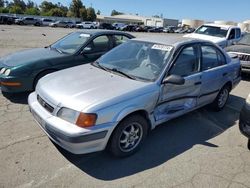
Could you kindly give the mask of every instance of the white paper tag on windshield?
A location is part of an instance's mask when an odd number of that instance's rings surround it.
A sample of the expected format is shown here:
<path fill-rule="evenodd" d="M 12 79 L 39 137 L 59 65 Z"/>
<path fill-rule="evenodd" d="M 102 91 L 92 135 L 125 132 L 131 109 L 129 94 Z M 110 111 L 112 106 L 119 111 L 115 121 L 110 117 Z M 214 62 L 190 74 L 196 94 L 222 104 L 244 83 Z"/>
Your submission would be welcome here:
<path fill-rule="evenodd" d="M 80 37 L 86 37 L 84 38 L 91 37 L 89 36 L 91 35 L 82 33 L 81 35 L 80 33 Z"/>
<path fill-rule="evenodd" d="M 174 47 L 170 46 L 157 44 L 154 44 L 152 47 L 152 49 L 155 49 L 165 51 L 172 51 L 170 50 Z"/>

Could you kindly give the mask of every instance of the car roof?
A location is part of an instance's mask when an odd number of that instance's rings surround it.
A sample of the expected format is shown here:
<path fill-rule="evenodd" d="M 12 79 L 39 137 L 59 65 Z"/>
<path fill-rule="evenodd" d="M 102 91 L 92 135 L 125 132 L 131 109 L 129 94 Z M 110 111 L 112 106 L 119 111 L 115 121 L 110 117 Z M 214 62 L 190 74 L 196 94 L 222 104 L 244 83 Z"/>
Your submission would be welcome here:
<path fill-rule="evenodd" d="M 215 24 L 205 24 L 202 26 L 209 26 L 218 27 L 222 27 L 226 29 L 233 28 L 238 28 L 238 27 L 233 25 L 229 25 Z"/>
<path fill-rule="evenodd" d="M 140 38 L 135 38 L 131 40 L 138 41 L 147 42 L 160 44 L 169 45 L 175 46 L 175 47 L 180 45 L 181 44 L 185 44 L 199 42 L 210 42 L 208 41 L 203 40 L 199 39 L 196 39 L 185 37 L 173 35 L 161 35 L 157 36 L 151 36 Z"/>
<path fill-rule="evenodd" d="M 128 33 L 120 31 L 109 30 L 101 29 L 84 29 L 84 31 L 77 31 L 77 32 L 86 34 L 95 35 L 103 35 L 108 34 L 106 35 L 111 34 L 120 34 L 129 36 L 134 37 L 134 36 Z"/>

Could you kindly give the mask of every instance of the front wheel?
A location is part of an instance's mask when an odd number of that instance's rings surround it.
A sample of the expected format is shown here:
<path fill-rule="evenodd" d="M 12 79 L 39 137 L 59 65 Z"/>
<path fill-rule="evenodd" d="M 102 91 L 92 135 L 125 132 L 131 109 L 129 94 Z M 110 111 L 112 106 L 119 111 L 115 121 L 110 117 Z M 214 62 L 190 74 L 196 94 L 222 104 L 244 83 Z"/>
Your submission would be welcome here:
<path fill-rule="evenodd" d="M 224 108 L 229 97 L 230 90 L 228 86 L 227 85 L 223 87 L 220 91 L 215 100 L 212 104 L 212 108 L 213 107 L 215 111 L 219 111 L 223 109 Z"/>
<path fill-rule="evenodd" d="M 147 135 L 148 129 L 148 124 L 146 120 L 146 119 L 139 115 L 133 115 L 128 117 L 122 121 L 117 125 L 117 127 L 113 133 L 111 138 L 109 148 L 112 154 L 117 157 L 125 157 L 131 155 L 137 151 L 138 151 L 145 139 Z"/>

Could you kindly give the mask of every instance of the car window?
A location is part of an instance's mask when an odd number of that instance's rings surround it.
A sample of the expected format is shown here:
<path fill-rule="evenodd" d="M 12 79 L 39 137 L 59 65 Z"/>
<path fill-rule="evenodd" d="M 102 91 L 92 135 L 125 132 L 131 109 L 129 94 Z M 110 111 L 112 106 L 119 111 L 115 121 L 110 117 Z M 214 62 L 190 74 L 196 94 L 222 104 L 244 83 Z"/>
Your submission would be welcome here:
<path fill-rule="evenodd" d="M 207 70 L 216 67 L 226 64 L 226 61 L 224 55 L 218 50 L 211 46 L 203 46 L 201 47 L 202 55 L 202 70 Z"/>
<path fill-rule="evenodd" d="M 115 43 L 116 46 L 121 44 L 127 41 L 128 40 L 130 39 L 126 36 L 122 35 L 114 35 Z"/>
<path fill-rule="evenodd" d="M 241 37 L 241 30 L 240 29 L 236 29 L 236 37 L 237 39 Z"/>
<path fill-rule="evenodd" d="M 229 37 L 230 41 L 232 39 L 235 39 L 235 29 L 232 29 L 230 32 Z"/>
<path fill-rule="evenodd" d="M 191 75 L 197 72 L 199 72 L 199 64 L 198 57 L 196 52 L 196 48 L 195 46 L 192 46 L 184 48 L 178 56 L 177 59 L 174 64 L 170 71 L 170 74 L 176 75 L 183 76 L 183 77 Z"/>
<path fill-rule="evenodd" d="M 110 45 L 109 40 L 109 38 L 105 35 L 97 37 L 92 41 L 93 42 L 89 45 L 92 45 L 92 48 L 94 52 L 103 52 L 109 50 Z"/>

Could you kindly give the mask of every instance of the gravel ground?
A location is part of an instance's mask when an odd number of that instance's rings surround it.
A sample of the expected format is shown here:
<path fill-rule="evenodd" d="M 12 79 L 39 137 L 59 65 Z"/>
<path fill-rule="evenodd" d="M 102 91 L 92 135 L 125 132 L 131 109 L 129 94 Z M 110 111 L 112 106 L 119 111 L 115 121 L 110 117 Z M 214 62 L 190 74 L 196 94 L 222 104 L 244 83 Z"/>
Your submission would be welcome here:
<path fill-rule="evenodd" d="M 228 187 L 232 188 L 245 187 L 250 187 L 250 152 L 246 149 L 247 139 L 240 134 L 238 127 L 239 112 L 250 90 L 248 79 L 244 79 L 232 92 L 228 103 L 224 110 L 217 113 L 205 108 L 195 111 L 157 127 L 148 137 L 142 149 L 137 153 L 129 158 L 121 159 L 114 158 L 106 152 L 101 152 L 85 155 L 73 155 L 55 146 L 36 124 L 28 110 L 27 101 L 27 94 L 21 94 L 7 98 L 0 94 L 0 187 L 103 187 L 165 187 Z M 6 26 L 0 25 L 0 57 L 19 50 L 37 47 L 42 47 L 50 44 L 74 29 L 37 27 Z M 142 36 L 150 34 L 134 34 Z"/>

